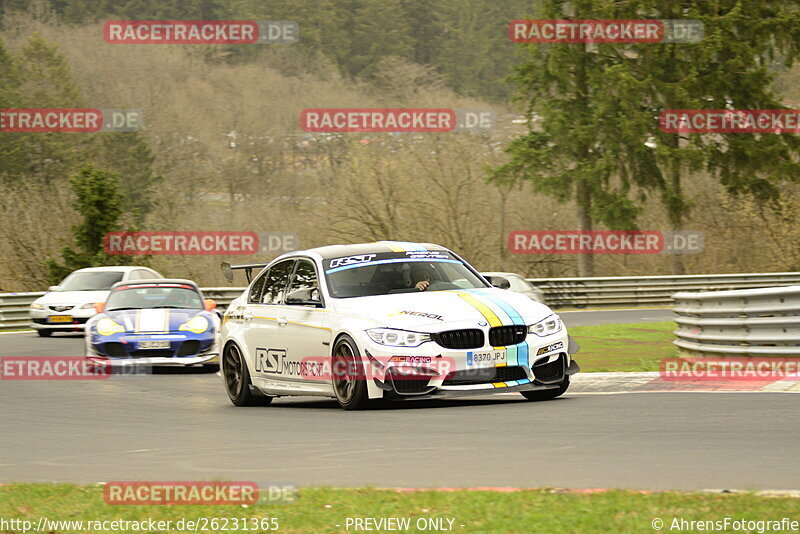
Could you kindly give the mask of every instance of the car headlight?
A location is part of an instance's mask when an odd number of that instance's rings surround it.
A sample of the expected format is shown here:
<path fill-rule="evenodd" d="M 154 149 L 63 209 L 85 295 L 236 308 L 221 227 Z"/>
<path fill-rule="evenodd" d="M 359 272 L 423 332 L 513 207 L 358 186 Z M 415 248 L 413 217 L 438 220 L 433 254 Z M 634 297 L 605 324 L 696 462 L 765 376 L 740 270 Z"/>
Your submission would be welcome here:
<path fill-rule="evenodd" d="M 92 308 L 94 307 L 96 303 L 87 303 L 79 307 L 79 309 L 87 309 Z"/>
<path fill-rule="evenodd" d="M 96 329 L 98 333 L 103 336 L 109 336 L 115 333 L 125 332 L 125 328 L 111 319 L 106 317 L 99 320 L 96 325 Z"/>
<path fill-rule="evenodd" d="M 563 324 L 561 320 L 557 315 L 553 314 L 538 322 L 528 326 L 528 333 L 543 337 L 556 333 L 562 330 Z"/>
<path fill-rule="evenodd" d="M 209 327 L 209 323 L 207 319 L 200 315 L 196 315 L 190 319 L 179 326 L 178 331 L 189 331 L 196 334 L 202 333 L 206 331 Z"/>
<path fill-rule="evenodd" d="M 432 340 L 429 334 L 413 332 L 395 329 L 385 328 L 375 328 L 366 330 L 370 338 L 377 343 L 383 345 L 399 347 L 416 347 L 423 343 Z"/>
<path fill-rule="evenodd" d="M 40 304 L 36 303 L 32 303 L 30 306 L 30 308 L 36 310 L 40 310 L 44 309 L 44 306 Z"/>

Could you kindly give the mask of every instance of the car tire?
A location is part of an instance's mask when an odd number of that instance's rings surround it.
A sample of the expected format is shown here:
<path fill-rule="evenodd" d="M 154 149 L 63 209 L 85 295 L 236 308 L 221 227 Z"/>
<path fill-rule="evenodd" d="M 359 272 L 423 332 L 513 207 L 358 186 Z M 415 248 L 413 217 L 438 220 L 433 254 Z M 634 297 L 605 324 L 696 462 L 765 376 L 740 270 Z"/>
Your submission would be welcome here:
<path fill-rule="evenodd" d="M 344 335 L 338 339 L 333 348 L 331 358 L 332 384 L 336 398 L 341 407 L 346 410 L 361 410 L 367 408 L 369 404 L 365 375 L 360 353 L 356 344 L 350 336 Z"/>
<path fill-rule="evenodd" d="M 558 388 L 541 390 L 523 391 L 520 393 L 527 399 L 533 401 L 539 401 L 550 400 L 558 397 L 565 393 L 570 385 L 570 380 L 567 376 Z"/>
<path fill-rule="evenodd" d="M 52 330 L 38 329 L 36 331 L 39 337 L 50 337 L 53 332 L 52 331 Z"/>
<path fill-rule="evenodd" d="M 241 351 L 235 343 L 230 343 L 224 349 L 221 364 L 223 381 L 230 400 L 236 406 L 250 406 L 267 405 L 271 403 L 274 397 L 255 395 L 251 390 L 252 383 L 250 377 L 248 368 Z"/>

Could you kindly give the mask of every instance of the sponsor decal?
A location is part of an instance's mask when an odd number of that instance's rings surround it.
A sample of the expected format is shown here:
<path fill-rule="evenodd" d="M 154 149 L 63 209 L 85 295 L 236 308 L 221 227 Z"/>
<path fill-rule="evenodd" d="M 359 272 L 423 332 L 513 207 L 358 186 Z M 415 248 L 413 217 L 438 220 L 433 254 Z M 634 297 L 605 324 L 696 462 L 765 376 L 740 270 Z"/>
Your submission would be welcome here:
<path fill-rule="evenodd" d="M 440 315 L 429 313 L 413 311 L 407 311 L 399 311 L 391 314 L 387 317 L 401 316 L 402 315 L 409 316 L 413 316 L 427 318 L 440 321 L 443 321 L 443 317 Z"/>
<path fill-rule="evenodd" d="M 132 132 L 140 130 L 143 125 L 143 116 L 141 111 L 137 110 L 82 108 L 6 108 L 0 110 L 0 132 L 63 132 L 82 133 L 105 132 Z"/>
<path fill-rule="evenodd" d="M 732 109 L 701 110 L 697 109 L 682 109 L 680 110 L 665 110 L 661 112 L 659 119 L 659 127 L 662 131 L 670 133 L 800 133 L 800 109 L 757 109 L 753 110 L 743 109 L 736 110 Z"/>
<path fill-rule="evenodd" d="M 316 359 L 303 359 L 299 361 L 294 361 L 287 359 L 287 351 L 284 349 L 274 349 L 256 348 L 255 369 L 258 373 L 282 375 L 292 377 L 315 378 L 320 378 L 324 376 L 330 376 L 329 370 L 329 365 L 326 360 Z"/>
<path fill-rule="evenodd" d="M 704 26 L 702 21 L 693 19 L 591 20 L 577 20 L 551 19 L 543 20 L 518 19 L 510 22 L 508 26 L 508 36 L 511 41 L 517 43 L 690 43 L 702 41 L 704 35 Z"/>
<path fill-rule="evenodd" d="M 362 254 L 364 255 L 351 256 L 338 258 L 330 260 L 329 265 L 330 268 L 334 268 L 338 267 L 365 263 L 369 262 L 376 257 L 376 254 Z"/>
<path fill-rule="evenodd" d="M 558 350 L 563 348 L 563 342 L 559 342 L 544 346 L 538 349 L 537 356 L 540 355 L 545 354 L 552 351 Z"/>
<path fill-rule="evenodd" d="M 282 44 L 296 42 L 299 38 L 299 29 L 296 22 L 288 21 L 244 21 L 238 20 L 218 21 L 113 20 L 105 22 L 103 31 L 105 42 L 113 44 Z"/>
<path fill-rule="evenodd" d="M 133 232 L 122 231 L 107 233 L 104 238 L 104 248 L 106 253 L 112 255 L 251 255 L 259 251 L 259 236 L 253 232 L 235 232 L 221 231 L 205 232 L 201 231 Z"/>
<path fill-rule="evenodd" d="M 393 362 L 416 363 L 431 363 L 433 358 L 429 356 L 392 356 L 392 358 L 388 361 Z"/>
<path fill-rule="evenodd" d="M 800 358 L 782 357 L 688 357 L 684 358 L 669 358 L 662 360 L 660 367 L 660 375 L 662 379 L 677 381 L 694 381 L 698 380 L 713 381 L 755 381 L 800 380 Z"/>

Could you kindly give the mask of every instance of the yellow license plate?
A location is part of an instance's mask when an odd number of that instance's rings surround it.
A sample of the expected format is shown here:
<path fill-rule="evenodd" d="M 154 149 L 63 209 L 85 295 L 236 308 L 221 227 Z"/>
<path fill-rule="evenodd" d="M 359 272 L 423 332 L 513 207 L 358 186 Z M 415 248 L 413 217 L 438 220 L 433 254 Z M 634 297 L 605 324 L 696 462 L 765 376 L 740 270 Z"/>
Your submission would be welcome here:
<path fill-rule="evenodd" d="M 52 323 L 73 322 L 73 317 L 70 315 L 54 315 L 48 317 L 49 322 Z"/>

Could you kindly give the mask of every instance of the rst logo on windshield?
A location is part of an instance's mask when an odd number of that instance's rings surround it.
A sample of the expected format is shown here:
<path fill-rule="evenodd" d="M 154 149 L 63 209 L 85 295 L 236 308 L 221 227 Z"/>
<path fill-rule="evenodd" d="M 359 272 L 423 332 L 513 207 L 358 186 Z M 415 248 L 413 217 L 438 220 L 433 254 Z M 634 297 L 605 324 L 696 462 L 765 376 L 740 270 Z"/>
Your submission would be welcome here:
<path fill-rule="evenodd" d="M 333 268 L 350 265 L 370 262 L 374 258 L 376 257 L 376 254 L 364 254 L 360 255 L 338 258 L 331 260 L 329 267 Z"/>

